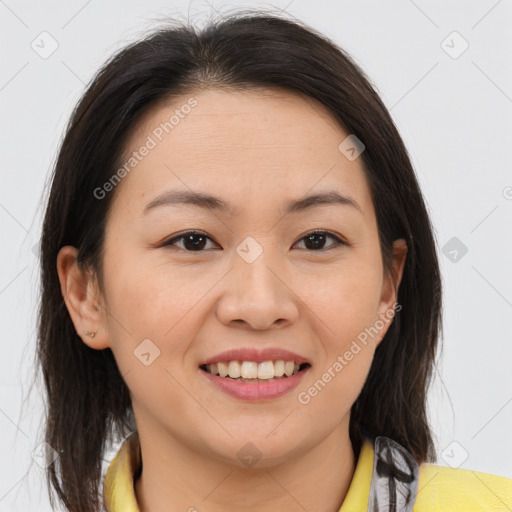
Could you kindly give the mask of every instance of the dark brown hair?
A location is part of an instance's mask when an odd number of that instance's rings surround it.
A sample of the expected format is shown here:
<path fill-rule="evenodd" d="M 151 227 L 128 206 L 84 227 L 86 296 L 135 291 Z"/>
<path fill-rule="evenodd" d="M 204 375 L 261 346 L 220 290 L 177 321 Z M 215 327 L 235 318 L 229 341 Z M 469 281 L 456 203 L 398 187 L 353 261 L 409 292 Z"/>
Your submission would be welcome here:
<path fill-rule="evenodd" d="M 102 284 L 102 253 L 107 216 L 114 192 L 99 201 L 92 192 L 106 182 L 118 169 L 126 140 L 143 114 L 163 100 L 209 87 L 221 87 L 233 90 L 260 87 L 280 87 L 312 97 L 328 108 L 348 133 L 356 135 L 367 147 L 361 156 L 373 197 L 384 267 L 391 273 L 391 242 L 403 237 L 409 246 L 397 302 L 402 306 L 377 349 L 367 380 L 351 411 L 350 436 L 357 457 L 363 440 L 385 435 L 407 448 L 419 463 L 434 460 L 435 452 L 426 410 L 427 391 L 436 361 L 436 349 L 441 328 L 441 283 L 434 236 L 426 207 L 405 146 L 389 114 L 369 80 L 350 56 L 332 41 L 298 21 L 261 12 L 241 11 L 209 24 L 201 30 L 183 23 L 170 23 L 116 53 L 94 77 L 73 112 L 59 150 L 45 214 L 41 244 L 41 296 L 38 323 L 38 363 L 44 379 L 47 398 L 47 419 L 44 439 L 60 456 L 47 470 L 48 489 L 53 507 L 52 487 L 70 512 L 99 510 L 102 456 L 111 434 L 127 435 L 131 427 L 131 397 L 110 349 L 92 350 L 77 335 L 61 293 L 56 264 L 58 252 L 65 244 L 77 247 L 79 264 L 94 271 Z"/>

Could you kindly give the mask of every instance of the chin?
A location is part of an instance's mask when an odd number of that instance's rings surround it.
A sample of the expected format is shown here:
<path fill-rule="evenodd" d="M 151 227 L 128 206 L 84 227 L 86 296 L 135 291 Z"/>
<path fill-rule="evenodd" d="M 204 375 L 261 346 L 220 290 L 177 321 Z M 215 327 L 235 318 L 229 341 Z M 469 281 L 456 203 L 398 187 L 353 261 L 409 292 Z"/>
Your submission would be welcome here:
<path fill-rule="evenodd" d="M 274 467 L 287 462 L 297 457 L 309 448 L 309 444 L 315 445 L 315 443 L 305 439 L 303 445 L 296 436 L 290 436 L 288 432 L 284 432 L 282 437 L 268 436 L 269 429 L 262 430 L 254 431 L 254 436 L 250 432 L 246 432 L 242 435 L 235 435 L 231 438 L 226 436 L 224 439 L 211 443 L 209 447 L 211 455 L 216 459 L 224 463 L 242 468 L 254 470 Z M 290 444 L 290 438 L 295 440 L 293 445 Z"/>

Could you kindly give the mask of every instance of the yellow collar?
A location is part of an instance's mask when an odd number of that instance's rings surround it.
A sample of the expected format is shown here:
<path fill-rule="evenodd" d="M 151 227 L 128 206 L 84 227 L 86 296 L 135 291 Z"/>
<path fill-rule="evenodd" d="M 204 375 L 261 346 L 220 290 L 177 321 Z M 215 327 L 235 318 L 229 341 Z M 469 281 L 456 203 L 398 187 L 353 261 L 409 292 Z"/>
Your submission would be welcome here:
<path fill-rule="evenodd" d="M 110 464 L 105 477 L 104 486 L 104 501 L 109 512 L 139 512 L 134 490 L 134 475 L 139 470 L 141 463 L 140 445 L 137 431 L 133 433 L 125 439 L 116 455 Z M 349 490 L 342 506 L 339 512 L 358 512 L 365 510 L 370 489 L 373 459 L 373 449 L 370 442 L 366 441 L 363 446 Z"/>
<path fill-rule="evenodd" d="M 141 466 L 141 457 L 139 439 L 137 430 L 126 438 L 122 444 L 118 452 L 110 464 L 105 477 L 103 494 L 104 496 L 104 502 L 108 512 L 139 512 L 134 489 L 134 476 Z"/>
<path fill-rule="evenodd" d="M 512 479 L 464 469 L 457 469 L 429 464 L 422 464 L 420 468 L 418 493 L 413 512 L 425 512 L 430 511 L 443 512 L 512 511 Z M 134 490 L 134 478 L 141 466 L 141 457 L 138 433 L 134 431 L 122 444 L 117 454 L 110 464 L 105 477 L 104 486 L 104 501 L 108 512 L 139 512 Z M 373 444 L 368 439 L 363 444 L 350 487 L 339 512 L 360 512 L 367 509 L 372 477 L 374 452 Z"/>

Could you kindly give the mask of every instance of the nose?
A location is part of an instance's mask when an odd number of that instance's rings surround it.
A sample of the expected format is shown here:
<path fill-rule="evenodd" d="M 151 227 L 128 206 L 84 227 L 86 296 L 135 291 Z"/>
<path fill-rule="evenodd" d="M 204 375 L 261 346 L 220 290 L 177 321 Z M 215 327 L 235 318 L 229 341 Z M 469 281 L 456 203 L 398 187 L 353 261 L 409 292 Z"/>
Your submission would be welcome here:
<path fill-rule="evenodd" d="M 216 311 L 218 319 L 227 326 L 237 326 L 241 328 L 263 330 L 282 328 L 295 322 L 299 316 L 298 298 L 293 289 L 293 283 L 287 282 L 287 274 L 279 270 L 279 265 L 265 257 L 265 250 L 255 261 L 247 262 L 241 257 L 235 254 L 233 267 L 223 281 L 223 289 L 218 302 Z"/>

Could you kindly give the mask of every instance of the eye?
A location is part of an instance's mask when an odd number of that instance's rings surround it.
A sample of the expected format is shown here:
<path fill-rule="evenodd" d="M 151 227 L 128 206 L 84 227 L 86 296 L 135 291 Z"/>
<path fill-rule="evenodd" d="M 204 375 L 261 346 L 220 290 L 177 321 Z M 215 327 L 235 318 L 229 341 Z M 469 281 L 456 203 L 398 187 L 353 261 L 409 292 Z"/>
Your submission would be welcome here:
<path fill-rule="evenodd" d="M 349 245 L 347 243 L 335 235 L 327 231 L 317 230 L 319 231 L 314 231 L 302 237 L 300 241 L 305 240 L 306 248 L 312 250 L 316 252 L 320 252 L 329 249 L 324 249 L 325 241 L 326 238 L 331 238 L 335 242 L 328 247 L 330 248 L 341 245 Z"/>
<path fill-rule="evenodd" d="M 204 233 L 196 231 L 188 231 L 163 243 L 162 246 L 170 246 L 179 247 L 189 252 L 202 252 L 209 240 L 212 241 L 212 239 Z M 327 247 L 333 247 L 341 245 L 350 245 L 335 235 L 327 231 L 320 230 L 309 233 L 300 239 L 300 242 L 304 241 L 307 249 L 316 252 L 320 252 L 327 249 L 324 248 L 326 238 L 334 239 L 334 243 Z M 183 241 L 183 245 L 178 245 L 178 241 Z"/>
<path fill-rule="evenodd" d="M 211 238 L 201 232 L 193 231 L 188 231 L 179 236 L 173 238 L 163 243 L 163 246 L 176 246 L 176 241 L 183 240 L 184 247 L 180 247 L 189 252 L 200 252 L 204 249 L 207 240 L 211 240 Z"/>

